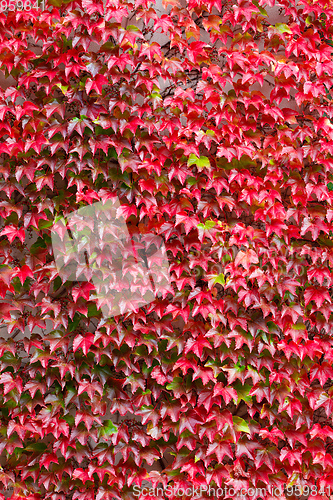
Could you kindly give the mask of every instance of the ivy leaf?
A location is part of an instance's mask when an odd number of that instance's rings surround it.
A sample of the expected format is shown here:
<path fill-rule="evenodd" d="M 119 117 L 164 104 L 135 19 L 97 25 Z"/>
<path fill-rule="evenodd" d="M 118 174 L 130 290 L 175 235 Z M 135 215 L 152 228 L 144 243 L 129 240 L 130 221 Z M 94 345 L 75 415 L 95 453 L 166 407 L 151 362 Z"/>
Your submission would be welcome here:
<path fill-rule="evenodd" d="M 20 228 L 13 226 L 15 225 L 9 225 L 11 226 L 7 226 L 1 231 L 0 235 L 5 235 L 7 236 L 10 243 L 14 241 L 17 236 L 21 242 L 24 243 L 25 239 L 25 233 L 24 228 Z"/>
<path fill-rule="evenodd" d="M 237 432 L 244 432 L 248 434 L 250 434 L 250 431 L 248 423 L 243 419 L 240 417 L 233 415 L 233 421 L 234 427 Z"/>
<path fill-rule="evenodd" d="M 209 157 L 203 156 L 198 157 L 194 154 L 190 154 L 187 164 L 187 166 L 190 166 L 194 164 L 198 166 L 199 171 L 203 170 L 205 168 L 210 168 L 210 162 L 208 158 Z"/>
<path fill-rule="evenodd" d="M 99 428 L 99 433 L 100 437 L 107 436 L 107 437 L 113 434 L 118 432 L 118 428 L 117 427 L 111 420 L 106 420 L 103 422 L 103 426 Z"/>
<path fill-rule="evenodd" d="M 238 380 L 237 382 L 233 384 L 233 387 L 237 393 L 237 404 L 239 404 L 241 400 L 246 401 L 244 402 L 251 403 L 252 401 L 252 396 L 250 395 L 250 391 L 253 387 L 248 384 L 241 384 Z"/>
<path fill-rule="evenodd" d="M 277 30 L 281 33 L 287 33 L 292 34 L 292 31 L 287 24 L 283 23 L 276 23 L 274 27 L 275 27 L 276 31 Z"/>

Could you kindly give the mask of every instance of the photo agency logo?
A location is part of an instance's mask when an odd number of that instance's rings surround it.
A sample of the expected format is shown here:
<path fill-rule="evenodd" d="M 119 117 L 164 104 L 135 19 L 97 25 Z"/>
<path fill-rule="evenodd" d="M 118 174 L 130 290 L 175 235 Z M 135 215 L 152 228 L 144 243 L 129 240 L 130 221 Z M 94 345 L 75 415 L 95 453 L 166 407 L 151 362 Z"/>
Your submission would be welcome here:
<path fill-rule="evenodd" d="M 92 283 L 92 288 L 97 307 L 101 310 L 105 319 L 129 312 L 135 312 L 141 307 L 150 303 L 160 296 L 164 297 L 172 290 L 166 249 L 162 238 L 152 233 L 140 233 L 136 227 L 127 226 L 123 213 L 124 208 L 120 204 L 118 198 L 108 199 L 105 203 L 99 202 L 81 208 L 66 217 L 60 216 L 56 217 L 51 233 L 52 244 L 57 270 L 63 282 L 68 281 L 88 281 Z"/>

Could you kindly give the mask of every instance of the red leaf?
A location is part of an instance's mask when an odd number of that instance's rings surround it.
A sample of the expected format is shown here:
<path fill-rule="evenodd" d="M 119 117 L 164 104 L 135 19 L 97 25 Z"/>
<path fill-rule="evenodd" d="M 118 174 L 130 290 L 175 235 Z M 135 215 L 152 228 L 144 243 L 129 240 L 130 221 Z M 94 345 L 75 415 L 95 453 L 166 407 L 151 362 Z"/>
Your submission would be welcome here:
<path fill-rule="evenodd" d="M 34 275 L 32 271 L 27 265 L 23 265 L 19 270 L 15 272 L 15 276 L 18 276 L 22 284 L 22 286 L 27 277 L 34 278 Z"/>
<path fill-rule="evenodd" d="M 78 395 L 82 394 L 83 392 L 87 392 L 88 395 L 90 399 L 92 399 L 95 392 L 99 393 L 101 397 L 102 395 L 103 397 L 103 389 L 101 385 L 97 382 L 90 382 L 86 380 L 83 380 L 79 382 Z"/>
<path fill-rule="evenodd" d="M 231 449 L 230 444 L 221 442 L 216 442 L 209 444 L 207 451 L 207 456 L 209 456 L 213 454 L 213 452 L 216 456 L 219 463 L 222 463 L 224 457 L 227 456 L 233 460 L 234 458 L 233 453 Z"/>
<path fill-rule="evenodd" d="M 75 353 L 80 347 L 86 356 L 91 346 L 94 342 L 94 335 L 92 334 L 88 334 L 87 336 L 77 335 L 74 340 L 73 345 L 73 349 Z"/>
<path fill-rule="evenodd" d="M 201 335 L 194 339 L 189 339 L 186 344 L 185 351 L 184 349 L 184 354 L 186 354 L 191 351 L 192 351 L 201 359 L 204 348 L 206 348 L 211 349 L 211 345 L 209 341 L 204 337 Z"/>
<path fill-rule="evenodd" d="M 95 285 L 89 282 L 80 282 L 80 283 L 74 286 L 71 292 L 73 296 L 75 302 L 77 303 L 79 297 L 83 297 L 85 300 L 89 301 L 90 293 L 91 290 L 95 290 Z"/>
<path fill-rule="evenodd" d="M 103 75 L 99 74 L 98 74 L 97 75 L 94 79 L 88 78 L 86 82 L 85 87 L 87 93 L 88 95 L 91 91 L 92 90 L 96 90 L 97 94 L 102 94 L 102 86 L 105 85 L 109 85 L 108 79 Z"/>
<path fill-rule="evenodd" d="M 235 261 L 235 265 L 237 266 L 242 265 L 248 271 L 251 265 L 251 264 L 255 264 L 259 263 L 259 260 L 257 255 L 254 250 L 250 249 L 245 252 L 241 251 L 238 252 Z"/>
<path fill-rule="evenodd" d="M 311 302 L 309 301 L 314 301 L 316 305 L 318 308 L 322 306 L 326 299 L 331 304 L 331 300 L 327 289 L 323 287 L 307 287 L 304 293 L 305 305 L 306 306 Z"/>
<path fill-rule="evenodd" d="M 9 225 L 11 226 L 7 226 L 1 231 L 0 235 L 7 235 L 7 236 L 9 240 L 11 244 L 17 236 L 23 244 L 25 240 L 25 232 L 24 228 L 20 228 L 13 226 L 15 225 Z"/>
<path fill-rule="evenodd" d="M 40 466 L 44 466 L 49 471 L 50 463 L 54 463 L 59 464 L 58 459 L 55 453 L 44 453 L 39 460 L 39 462 Z"/>
<path fill-rule="evenodd" d="M 1 374 L 0 379 L 0 384 L 4 384 L 4 394 L 6 394 L 14 389 L 17 389 L 20 394 L 22 391 L 22 382 L 21 378 L 17 376 L 14 379 L 11 373 L 6 372 Z"/>

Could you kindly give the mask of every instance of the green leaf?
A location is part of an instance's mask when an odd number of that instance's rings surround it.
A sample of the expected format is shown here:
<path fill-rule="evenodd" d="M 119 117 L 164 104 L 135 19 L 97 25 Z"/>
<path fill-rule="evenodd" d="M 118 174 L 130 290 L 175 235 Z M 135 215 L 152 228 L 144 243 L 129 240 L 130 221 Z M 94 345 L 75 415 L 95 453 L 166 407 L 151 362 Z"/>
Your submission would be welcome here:
<path fill-rule="evenodd" d="M 220 283 L 223 287 L 225 284 L 225 275 L 222 273 L 218 275 L 214 280 L 214 284 Z"/>
<path fill-rule="evenodd" d="M 333 183 L 331 182 L 329 182 L 327 186 L 329 191 L 333 191 Z"/>
<path fill-rule="evenodd" d="M 210 168 L 210 162 L 208 158 L 209 157 L 203 156 L 197 157 L 194 153 L 190 154 L 187 164 L 187 166 L 192 166 L 190 165 L 196 164 L 199 169 L 200 170 L 202 170 L 204 168 Z"/>
<path fill-rule="evenodd" d="M 284 23 L 276 23 L 274 27 L 281 33 L 287 33 L 292 34 L 292 30 L 289 27 L 289 26 Z"/>
<path fill-rule="evenodd" d="M 77 327 L 79 323 L 81 318 L 79 314 L 77 313 L 75 313 L 73 320 L 74 321 L 70 321 L 69 319 L 68 326 L 68 331 L 70 332 L 74 331 Z"/>
<path fill-rule="evenodd" d="M 109 41 L 109 42 L 104 43 L 100 48 L 100 51 L 109 51 L 113 49 L 114 49 L 115 45 L 114 43 Z"/>
<path fill-rule="evenodd" d="M 233 416 L 233 421 L 235 430 L 239 432 L 244 432 L 250 434 L 249 426 L 248 425 L 246 421 L 240 417 L 236 416 Z"/>
<path fill-rule="evenodd" d="M 17 459 L 19 459 L 23 452 L 23 449 L 20 447 L 15 447 L 14 452 L 15 455 Z"/>
<path fill-rule="evenodd" d="M 56 84 L 57 87 L 61 90 L 64 95 L 66 95 L 69 87 L 68 86 L 64 86 L 60 84 Z M 51 0 L 54 1 L 58 1 L 56 0 Z"/>
<path fill-rule="evenodd" d="M 63 416 L 63 418 L 69 425 L 69 426 L 73 427 L 75 424 L 75 420 L 74 416 L 70 414 L 67 414 Z"/>
<path fill-rule="evenodd" d="M 204 223 L 206 224 L 200 223 L 199 223 L 197 227 L 205 230 L 209 230 L 215 227 L 215 221 L 211 221 L 209 220 Z"/>
<path fill-rule="evenodd" d="M 1 362 L 3 365 L 4 366 L 14 366 L 18 365 L 20 361 L 9 351 L 5 351 L 1 357 L 0 358 Z"/>
<path fill-rule="evenodd" d="M 258 5 L 258 9 L 263 16 L 268 16 L 267 11 L 263 8 L 259 6 Z"/>
<path fill-rule="evenodd" d="M 135 32 L 141 32 L 139 28 L 137 26 L 133 25 L 129 25 L 126 27 L 126 31 Z"/>
<path fill-rule="evenodd" d="M 241 400 L 242 400 L 246 402 L 252 402 L 252 396 L 248 395 L 252 387 L 248 384 L 246 384 L 242 385 L 240 381 L 237 381 L 237 382 L 233 384 L 233 388 L 236 390 L 238 398 L 237 403 L 238 405 Z"/>
<path fill-rule="evenodd" d="M 268 16 L 268 15 L 265 9 L 261 7 L 260 7 L 257 0 L 253 0 L 253 3 L 258 9 L 263 16 Z"/>
<path fill-rule="evenodd" d="M 198 181 L 195 177 L 191 177 L 187 178 L 187 183 L 191 186 L 195 185 L 199 182 Z"/>
<path fill-rule="evenodd" d="M 58 275 L 54 281 L 54 291 L 58 290 L 62 284 L 62 278 L 61 280 L 60 276 L 59 277 Z"/>
<path fill-rule="evenodd" d="M 30 443 L 25 447 L 25 451 L 36 452 L 42 453 L 47 449 L 47 445 L 44 443 L 40 442 L 34 443 L 35 442 L 31 443 Z"/>
<path fill-rule="evenodd" d="M 95 303 L 88 305 L 88 317 L 91 317 L 98 316 L 99 313 L 98 312 L 97 307 Z"/>
<path fill-rule="evenodd" d="M 49 227 L 53 226 L 54 222 L 49 220 L 39 219 L 38 222 L 38 228 L 41 229 L 49 228 Z"/>
<path fill-rule="evenodd" d="M 99 430 L 99 433 L 100 437 L 103 436 L 108 436 L 117 432 L 118 432 L 118 429 L 111 420 L 105 420 L 104 423 L 103 428 L 102 426 Z"/>
<path fill-rule="evenodd" d="M 114 133 L 114 131 L 112 127 L 107 128 L 105 129 L 99 125 L 98 124 L 95 128 L 95 134 L 96 136 L 101 135 L 113 135 Z M 99 120 L 94 120 L 94 123 L 97 123 L 98 121 Z"/>
<path fill-rule="evenodd" d="M 13 284 L 14 289 L 16 292 L 20 292 L 22 287 L 21 281 L 20 281 L 19 277 L 15 276 L 17 277 L 15 277 L 11 280 L 12 286 Z"/>
<path fill-rule="evenodd" d="M 108 149 L 108 158 L 113 158 L 118 159 L 118 155 L 114 147 L 112 147 Z"/>
<path fill-rule="evenodd" d="M 174 391 L 178 389 L 182 386 L 183 380 L 181 377 L 175 377 L 173 381 L 169 384 L 166 385 L 166 389 L 172 391 Z"/>

